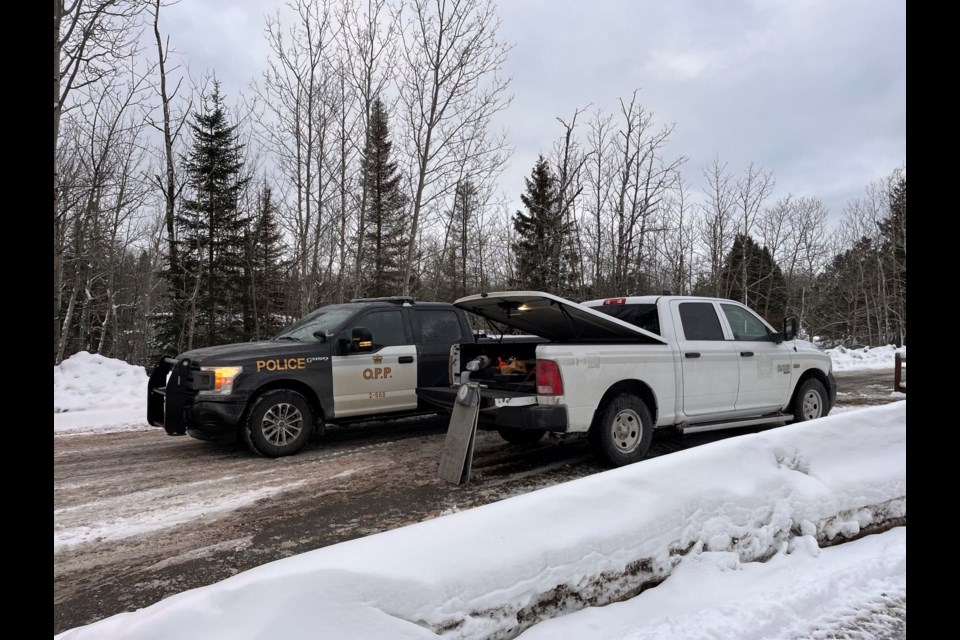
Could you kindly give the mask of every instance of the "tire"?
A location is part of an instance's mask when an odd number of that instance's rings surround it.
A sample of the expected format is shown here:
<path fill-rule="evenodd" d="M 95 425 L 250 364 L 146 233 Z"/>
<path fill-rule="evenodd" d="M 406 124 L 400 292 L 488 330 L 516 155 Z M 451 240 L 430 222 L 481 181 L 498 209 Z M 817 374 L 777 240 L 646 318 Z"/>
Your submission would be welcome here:
<path fill-rule="evenodd" d="M 794 422 L 804 422 L 826 416 L 830 410 L 828 395 L 826 390 L 822 383 L 815 378 L 808 378 L 800 384 L 796 391 L 793 404 Z"/>
<path fill-rule="evenodd" d="M 293 455 L 305 446 L 314 431 L 314 423 L 313 412 L 308 401 L 299 393 L 284 388 L 265 392 L 256 398 L 250 409 L 248 418 L 242 429 L 243 438 L 249 449 L 259 455 L 272 458 Z"/>
<path fill-rule="evenodd" d="M 645 457 L 651 444 L 653 435 L 653 422 L 648 407 L 638 396 L 623 392 L 607 402 L 589 434 L 590 443 L 596 452 L 607 462 L 614 467 L 618 467 L 637 462 Z"/>
<path fill-rule="evenodd" d="M 504 440 L 512 444 L 532 444 L 538 442 L 545 435 L 546 431 L 540 430 L 522 429 L 510 427 L 503 427 L 498 429 L 498 432 Z"/>

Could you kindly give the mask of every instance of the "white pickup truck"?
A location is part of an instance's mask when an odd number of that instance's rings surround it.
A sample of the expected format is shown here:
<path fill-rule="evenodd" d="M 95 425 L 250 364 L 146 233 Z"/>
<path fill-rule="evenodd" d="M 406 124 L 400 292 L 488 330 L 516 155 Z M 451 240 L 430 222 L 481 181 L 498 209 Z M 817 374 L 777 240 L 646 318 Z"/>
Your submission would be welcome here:
<path fill-rule="evenodd" d="M 732 300 L 689 296 L 646 296 L 595 300 L 579 304 L 541 291 L 483 293 L 462 298 L 453 304 L 496 324 L 540 337 L 536 339 L 505 339 L 499 342 L 454 344 L 450 356 L 450 386 L 417 388 L 421 399 L 448 408 L 453 406 L 458 386 L 469 379 L 481 384 L 480 428 L 495 429 L 510 443 L 535 442 L 547 432 L 586 433 L 598 454 L 617 467 L 639 461 L 647 454 L 654 429 L 675 427 L 683 433 L 815 419 L 828 414 L 836 399 L 836 388 L 830 357 L 806 341 L 795 339 L 795 320 L 787 319 L 780 333 L 747 307 Z"/>

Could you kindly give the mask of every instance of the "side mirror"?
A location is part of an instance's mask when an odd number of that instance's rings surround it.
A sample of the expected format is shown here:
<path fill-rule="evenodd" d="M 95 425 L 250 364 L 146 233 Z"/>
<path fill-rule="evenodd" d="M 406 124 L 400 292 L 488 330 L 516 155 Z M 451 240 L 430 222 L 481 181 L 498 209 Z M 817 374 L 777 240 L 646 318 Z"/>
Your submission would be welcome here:
<path fill-rule="evenodd" d="M 329 337 L 324 330 L 318 330 L 314 331 L 312 335 L 321 343 L 325 343 L 328 341 Z"/>
<path fill-rule="evenodd" d="M 371 351 L 373 347 L 372 334 L 367 328 L 361 327 L 356 327 L 352 329 L 351 340 L 351 344 L 353 352 L 366 352 Z"/>
<path fill-rule="evenodd" d="M 797 322 L 796 318 L 789 317 L 784 319 L 783 328 L 783 339 L 787 341 L 795 339 L 797 332 Z"/>

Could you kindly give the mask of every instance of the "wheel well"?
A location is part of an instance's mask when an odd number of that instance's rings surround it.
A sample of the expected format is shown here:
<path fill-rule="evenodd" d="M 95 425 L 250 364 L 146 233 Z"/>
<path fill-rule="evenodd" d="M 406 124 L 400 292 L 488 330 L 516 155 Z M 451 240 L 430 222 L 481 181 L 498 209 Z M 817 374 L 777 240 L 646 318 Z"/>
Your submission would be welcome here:
<path fill-rule="evenodd" d="M 797 397 L 797 392 L 803 384 L 805 382 L 811 378 L 815 378 L 823 385 L 824 389 L 829 389 L 829 384 L 827 376 L 820 369 L 812 368 L 805 371 L 798 379 L 793 391 L 788 408 L 789 411 L 794 411 Z M 828 398 L 824 399 L 829 402 Z"/>
<path fill-rule="evenodd" d="M 603 395 L 595 411 L 592 426 L 595 425 L 601 413 L 609 401 L 616 396 L 622 393 L 630 393 L 636 395 L 645 403 L 651 414 L 651 418 L 655 426 L 657 421 L 658 408 L 656 397 L 651 388 L 645 383 L 634 379 L 629 380 L 621 380 L 610 387 Z"/>
<path fill-rule="evenodd" d="M 285 389 L 297 392 L 304 396 L 310 405 L 316 421 L 323 419 L 324 412 L 318 397 L 314 390 L 308 385 L 300 381 L 287 379 L 287 380 L 280 379 L 269 382 L 257 388 L 250 398 L 243 416 L 240 422 L 241 425 L 246 421 L 250 408 L 258 397 L 271 390 Z"/>

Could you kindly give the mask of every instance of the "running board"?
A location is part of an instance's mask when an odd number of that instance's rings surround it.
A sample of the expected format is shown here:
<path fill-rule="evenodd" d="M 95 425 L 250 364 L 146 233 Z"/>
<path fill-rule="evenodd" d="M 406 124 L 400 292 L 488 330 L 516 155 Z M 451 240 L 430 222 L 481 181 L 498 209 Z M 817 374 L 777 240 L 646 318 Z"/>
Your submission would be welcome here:
<path fill-rule="evenodd" d="M 683 435 L 730 428 L 750 426 L 765 424 L 778 425 L 782 425 L 794 419 L 794 415 L 784 414 L 778 414 L 764 417 L 740 420 L 706 423 L 698 425 L 686 426 L 688 423 L 681 423 L 678 427 L 679 431 Z"/>

